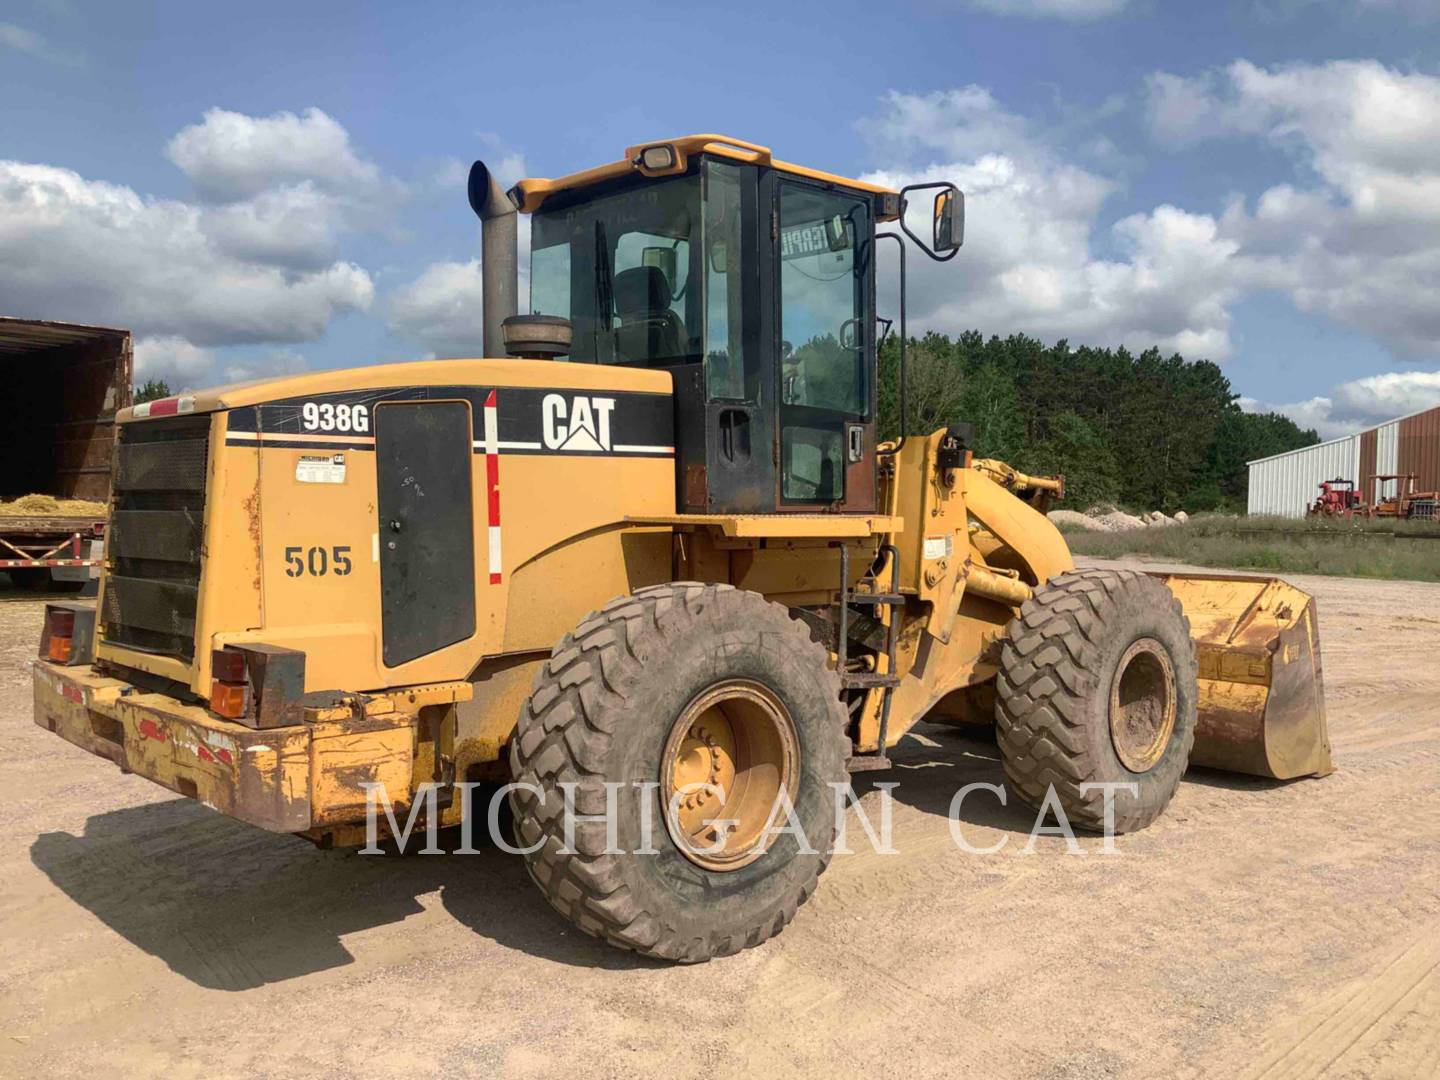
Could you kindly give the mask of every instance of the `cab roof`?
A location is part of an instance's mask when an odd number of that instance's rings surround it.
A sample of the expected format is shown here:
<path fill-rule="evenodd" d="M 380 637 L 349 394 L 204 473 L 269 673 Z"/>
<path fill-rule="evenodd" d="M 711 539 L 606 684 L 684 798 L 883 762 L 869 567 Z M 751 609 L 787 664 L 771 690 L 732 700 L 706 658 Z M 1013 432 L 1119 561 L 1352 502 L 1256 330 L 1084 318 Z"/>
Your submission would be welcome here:
<path fill-rule="evenodd" d="M 878 220 L 891 220 L 898 215 L 898 190 L 774 159 L 770 149 L 755 143 L 722 135 L 710 133 L 642 143 L 627 147 L 622 160 L 567 175 L 556 179 L 530 178 L 519 181 L 509 193 L 519 210 L 528 214 L 538 210 L 547 198 L 559 192 L 577 189 L 634 174 L 653 176 L 677 175 L 687 171 L 689 157 L 702 153 L 750 164 L 758 164 L 784 172 L 873 194 L 895 196 L 895 214 L 877 214 Z M 661 168 L 650 168 L 642 159 L 644 152 L 665 147 L 672 148 L 671 163 Z"/>

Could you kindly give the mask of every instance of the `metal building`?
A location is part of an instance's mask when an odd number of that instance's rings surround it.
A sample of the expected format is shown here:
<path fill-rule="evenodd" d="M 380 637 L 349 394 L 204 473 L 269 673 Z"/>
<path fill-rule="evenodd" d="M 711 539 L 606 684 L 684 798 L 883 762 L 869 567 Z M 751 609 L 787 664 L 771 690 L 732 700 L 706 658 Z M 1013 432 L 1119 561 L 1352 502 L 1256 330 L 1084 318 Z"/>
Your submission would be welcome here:
<path fill-rule="evenodd" d="M 1417 491 L 1440 491 L 1440 405 L 1378 425 L 1374 428 L 1293 451 L 1248 462 L 1248 513 L 1300 517 L 1316 499 L 1321 482 L 1335 479 L 1352 480 L 1368 502 L 1375 495 L 1367 477 L 1390 474 L 1415 474 Z M 1383 488 L 1383 493 L 1393 493 L 1394 483 Z"/>

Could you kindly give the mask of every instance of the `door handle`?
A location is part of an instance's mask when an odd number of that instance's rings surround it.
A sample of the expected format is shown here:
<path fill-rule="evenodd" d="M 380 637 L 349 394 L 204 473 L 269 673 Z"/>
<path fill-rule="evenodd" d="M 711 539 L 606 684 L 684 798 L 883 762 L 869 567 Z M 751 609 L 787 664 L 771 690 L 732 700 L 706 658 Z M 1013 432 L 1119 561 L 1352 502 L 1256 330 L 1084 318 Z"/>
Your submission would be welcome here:
<path fill-rule="evenodd" d="M 735 466 L 743 465 L 748 462 L 751 454 L 751 447 L 748 412 L 742 409 L 726 409 L 720 412 L 718 420 L 719 456 L 725 464 Z"/>
<path fill-rule="evenodd" d="M 853 464 L 859 462 L 864 456 L 864 437 L 865 429 L 863 425 L 850 425 L 847 430 L 848 442 L 848 461 Z"/>

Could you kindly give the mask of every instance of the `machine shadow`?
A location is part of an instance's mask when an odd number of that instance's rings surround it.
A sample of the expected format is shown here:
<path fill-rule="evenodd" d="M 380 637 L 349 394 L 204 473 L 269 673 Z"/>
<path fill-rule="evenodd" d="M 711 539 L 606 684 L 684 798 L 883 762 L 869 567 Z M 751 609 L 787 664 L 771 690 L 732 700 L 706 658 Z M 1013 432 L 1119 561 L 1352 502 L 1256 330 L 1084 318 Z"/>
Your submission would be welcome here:
<path fill-rule="evenodd" d="M 212 812 L 187 799 L 178 799 L 92 815 L 80 837 L 59 831 L 41 834 L 30 847 L 31 860 L 61 891 L 117 933 L 200 987 L 240 992 L 354 963 L 343 941 L 343 936 L 399 922 L 426 910 L 418 898 L 438 892 L 444 909 L 463 926 L 506 947 L 562 964 L 610 968 L 649 967 L 657 963 L 615 949 L 585 935 L 550 909 L 527 877 L 520 858 L 489 847 L 474 855 L 361 855 L 354 851 L 322 851 L 297 838 L 263 832 Z M 441 832 L 440 846 L 448 852 L 461 845 L 457 829 Z"/>
<path fill-rule="evenodd" d="M 891 793 L 896 802 L 947 819 L 954 796 L 968 784 L 981 783 L 1003 786 L 1003 771 L 991 728 L 985 727 L 964 728 L 921 723 L 891 751 L 892 769 L 851 775 L 851 782 L 856 795 L 862 797 L 882 784 L 896 784 Z M 1005 804 L 992 792 L 978 791 L 963 799 L 958 814 L 961 823 L 1027 836 L 1035 824 L 1035 812 L 1006 793 Z M 920 736 L 934 745 L 924 745 L 913 736 Z"/>
<path fill-rule="evenodd" d="M 858 797 L 876 789 L 879 784 L 897 782 L 891 794 L 899 802 L 942 817 L 948 815 L 951 799 L 966 784 L 979 782 L 1004 785 L 1004 776 L 992 727 L 956 727 L 921 722 L 912 732 L 937 745 L 924 745 L 913 737 L 904 738 L 890 753 L 894 766 L 889 771 L 855 774 L 850 780 Z M 962 801 L 959 817 L 961 822 L 1026 834 L 1034 827 L 1036 813 L 1007 793 L 1007 806 L 989 793 L 978 793 Z M 1311 776 L 1283 780 L 1231 772 L 1202 766 L 1190 766 L 1181 783 L 1241 792 L 1265 792 L 1312 780 Z"/>
<path fill-rule="evenodd" d="M 1208 787 L 1237 791 L 1263 792 L 1291 786 L 1315 778 L 1307 776 L 1285 780 L 1232 772 L 1191 764 L 1183 779 L 1183 783 L 1193 783 Z"/>

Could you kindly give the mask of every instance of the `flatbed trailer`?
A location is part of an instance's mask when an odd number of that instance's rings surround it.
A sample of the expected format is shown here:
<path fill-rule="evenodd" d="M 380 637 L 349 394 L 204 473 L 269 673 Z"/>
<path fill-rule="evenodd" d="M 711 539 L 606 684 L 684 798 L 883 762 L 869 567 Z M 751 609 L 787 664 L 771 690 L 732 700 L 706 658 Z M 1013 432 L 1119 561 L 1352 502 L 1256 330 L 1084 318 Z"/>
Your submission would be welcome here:
<path fill-rule="evenodd" d="M 0 518 L 0 570 L 64 567 L 87 567 L 99 565 L 103 560 L 97 553 L 92 556 L 93 544 L 104 536 L 105 517 L 47 515 L 47 516 Z"/>
<path fill-rule="evenodd" d="M 0 427 L 0 501 L 37 493 L 63 500 L 108 501 L 116 412 L 132 403 L 133 344 L 129 330 L 32 319 L 0 317 L 0 377 L 5 380 L 7 405 Z M 0 513 L 0 568 L 18 584 L 67 583 L 82 587 L 102 560 L 105 514 Z"/>

